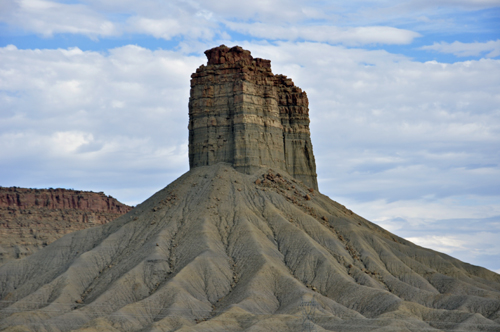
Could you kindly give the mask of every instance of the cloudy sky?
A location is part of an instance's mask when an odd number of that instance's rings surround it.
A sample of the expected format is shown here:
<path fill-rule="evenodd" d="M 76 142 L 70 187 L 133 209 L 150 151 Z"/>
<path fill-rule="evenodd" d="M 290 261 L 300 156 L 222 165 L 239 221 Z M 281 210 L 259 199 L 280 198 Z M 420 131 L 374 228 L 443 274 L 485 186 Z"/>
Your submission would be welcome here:
<path fill-rule="evenodd" d="M 386 1 L 224 0 L 1 0 L 0 11 L 0 185 L 39 188 L 58 187 L 100 191 L 135 206 L 188 170 L 187 143 L 187 108 L 190 74 L 207 61 L 202 51 L 222 44 L 243 46 L 255 56 L 271 59 L 273 72 L 285 74 L 309 94 L 312 138 L 318 169 L 320 191 L 372 221 L 405 238 L 500 273 L 500 0 L 412 0 Z"/>

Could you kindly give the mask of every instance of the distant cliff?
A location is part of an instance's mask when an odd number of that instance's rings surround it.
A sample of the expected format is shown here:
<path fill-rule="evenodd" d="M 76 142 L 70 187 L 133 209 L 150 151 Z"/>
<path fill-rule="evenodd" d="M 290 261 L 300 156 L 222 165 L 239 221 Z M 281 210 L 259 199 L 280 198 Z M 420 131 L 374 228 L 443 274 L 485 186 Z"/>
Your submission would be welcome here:
<path fill-rule="evenodd" d="M 97 193 L 93 192 L 62 189 L 32 189 L 13 187 L 0 187 L 0 264 L 12 259 L 22 258 L 33 253 L 66 234 L 74 231 L 91 227 L 100 224 L 105 224 L 126 213 L 132 208 L 101 192 Z"/>

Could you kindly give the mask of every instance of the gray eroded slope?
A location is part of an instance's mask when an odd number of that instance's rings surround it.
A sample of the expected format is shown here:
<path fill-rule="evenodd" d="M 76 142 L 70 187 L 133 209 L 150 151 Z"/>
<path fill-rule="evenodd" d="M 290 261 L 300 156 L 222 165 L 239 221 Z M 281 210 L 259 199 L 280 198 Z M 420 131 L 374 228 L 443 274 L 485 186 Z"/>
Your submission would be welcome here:
<path fill-rule="evenodd" d="M 341 205 L 299 183 L 281 171 L 263 170 L 252 175 L 239 173 L 225 163 L 193 169 L 124 216 L 107 225 L 70 234 L 30 257 L 0 267 L 0 288 L 1 294 L 0 329 L 8 331 L 240 331 L 302 331 L 304 303 L 313 303 L 317 331 L 500 331 L 500 276 L 488 270 L 461 262 L 446 255 L 417 246 L 386 231 L 351 212 Z"/>

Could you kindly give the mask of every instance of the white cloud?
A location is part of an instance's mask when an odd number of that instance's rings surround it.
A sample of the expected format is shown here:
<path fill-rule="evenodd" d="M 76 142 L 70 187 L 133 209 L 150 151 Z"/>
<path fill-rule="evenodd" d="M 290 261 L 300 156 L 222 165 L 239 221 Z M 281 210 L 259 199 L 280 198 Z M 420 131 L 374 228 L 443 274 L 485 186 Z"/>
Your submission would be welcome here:
<path fill-rule="evenodd" d="M 129 20 L 129 21 L 136 31 L 147 33 L 159 38 L 169 39 L 176 35 L 180 34 L 182 32 L 182 28 L 178 21 L 174 19 L 157 19 L 157 20 L 145 18 L 135 17 Z"/>
<path fill-rule="evenodd" d="M 126 2 L 102 1 L 98 2 L 88 1 L 81 3 L 61 3 L 57 1 L 43 0 L 8 0 L 1 7 L 6 10 L 0 14 L 0 20 L 14 27 L 48 37 L 61 33 L 76 34 L 84 35 L 94 39 L 113 36 L 120 36 L 126 33 L 151 35 L 157 38 L 170 39 L 176 36 L 183 36 L 193 39 L 212 39 L 217 32 L 217 26 L 211 19 L 211 13 L 207 11 L 182 1 L 167 2 L 161 3 L 154 1 Z M 121 15 L 117 15 L 114 11 L 118 11 Z"/>
<path fill-rule="evenodd" d="M 194 40 L 213 40 L 225 34 L 224 26 L 250 37 L 277 39 L 317 41 L 350 45 L 380 44 L 389 45 L 402 45 L 410 43 L 425 31 L 471 31 L 466 25 L 469 19 L 459 13 L 497 6 L 495 0 L 473 1 L 415 1 L 411 0 L 399 2 L 375 1 L 370 2 L 362 1 L 340 2 L 295 0 L 291 1 L 279 0 L 270 2 L 264 0 L 235 2 L 226 0 L 190 1 L 175 0 L 167 1 L 145 0 L 141 1 L 91 0 L 70 1 L 54 0 L 3 0 L 0 5 L 0 20 L 15 28 L 49 37 L 59 33 L 84 35 L 93 39 L 142 34 L 168 40 L 178 37 Z"/>
<path fill-rule="evenodd" d="M 104 17 L 87 6 L 80 4 L 65 4 L 53 1 L 43 0 L 21 0 L 17 1 L 7 0 L 8 5 L 4 5 L 7 10 L 0 14 L 0 21 L 4 21 L 10 25 L 48 37 L 58 33 L 68 33 L 85 35 L 94 38 L 102 36 L 112 36 L 120 34 L 115 24 Z"/>
<path fill-rule="evenodd" d="M 342 43 L 348 45 L 383 44 L 408 44 L 412 42 L 414 38 L 420 37 L 420 34 L 412 31 L 385 26 L 373 26 L 346 28 L 331 26 L 320 25 L 316 26 L 298 26 L 278 25 L 262 23 L 248 23 L 226 22 L 226 24 L 230 29 L 256 37 L 269 39 L 296 40 L 303 40 L 336 43 Z"/>
<path fill-rule="evenodd" d="M 438 51 L 436 52 L 454 54 L 455 56 L 462 57 L 479 56 L 483 55 L 487 58 L 492 58 L 500 56 L 500 38 L 495 41 L 491 40 L 492 41 L 484 42 L 464 43 L 457 41 L 450 43 L 444 42 L 436 43 L 432 44 L 434 45 L 424 46 L 419 49 L 425 50 Z"/>
<path fill-rule="evenodd" d="M 215 33 L 208 22 L 199 22 L 206 20 L 203 18 L 199 18 L 191 17 L 183 19 L 169 17 L 165 18 L 155 19 L 144 17 L 134 16 L 127 21 L 128 25 L 127 29 L 135 33 L 141 33 L 168 40 L 176 36 L 183 35 L 193 39 L 212 39 L 215 35 Z"/>
<path fill-rule="evenodd" d="M 56 132 L 52 138 L 51 147 L 54 148 L 55 152 L 63 155 L 74 152 L 78 149 L 85 145 L 87 145 L 93 141 L 93 135 L 91 134 L 82 133 L 77 131 L 68 131 L 64 132 Z"/>
<path fill-rule="evenodd" d="M 479 9 L 499 7 L 500 5 L 500 0 L 428 0 L 423 3 L 427 3 L 433 6 L 453 6 L 466 8 L 471 9 Z M 412 2 L 416 2 L 415 0 Z"/>
<path fill-rule="evenodd" d="M 430 227 L 430 225 L 437 225 L 435 221 L 452 219 L 457 220 L 482 220 L 500 215 L 499 197 L 483 197 L 476 195 L 451 196 L 442 198 L 430 195 L 419 199 L 390 201 L 382 199 L 362 202 L 348 198 L 342 198 L 340 201 L 352 210 L 364 217 L 381 225 L 385 228 L 395 233 L 407 231 L 409 226 L 416 229 L 420 226 L 425 227 Z M 476 231 L 488 229 L 485 223 L 481 229 L 477 227 Z M 404 220 L 403 224 L 400 220 Z"/>
<path fill-rule="evenodd" d="M 424 247 L 431 248 L 451 255 L 454 251 L 460 251 L 465 249 L 466 241 L 455 236 L 444 236 L 430 235 L 423 237 L 411 237 L 405 238 L 408 240 Z"/>
<path fill-rule="evenodd" d="M 500 243 L 497 241 L 500 236 L 500 216 L 488 218 L 482 218 L 464 219 L 466 218 L 436 220 L 429 222 L 418 224 L 413 224 L 401 219 L 399 222 L 402 228 L 401 232 L 408 240 L 425 247 L 429 247 L 446 253 L 467 262 L 487 267 L 492 270 L 497 270 L 500 266 Z"/>
<path fill-rule="evenodd" d="M 323 3 L 314 3 L 304 0 L 276 0 L 271 2 L 266 0 L 243 0 L 239 1 L 221 0 L 188 1 L 178 0 L 165 1 L 161 2 L 154 0 L 133 1 L 129 0 L 118 1 L 114 0 L 83 0 L 89 5 L 102 11 L 124 12 L 131 13 L 141 17 L 154 18 L 175 17 L 181 12 L 209 20 L 229 19 L 248 20 L 259 20 L 267 22 L 298 22 L 313 19 L 330 19 L 336 15 L 329 10 L 333 6 Z"/>
<path fill-rule="evenodd" d="M 296 23 L 311 20 L 331 20 L 336 18 L 340 15 L 332 10 L 340 7 L 329 2 L 327 3 L 319 1 L 313 2 L 305 0 L 277 0 L 273 1 L 261 0 L 244 0 L 235 2 L 230 0 L 210 0 L 201 2 L 204 7 L 211 11 L 216 15 L 224 19 L 251 20 L 263 22 L 284 23 Z"/>
<path fill-rule="evenodd" d="M 500 266 L 500 244 L 497 242 L 500 235 L 500 230 L 494 229 L 495 230 L 479 232 L 477 231 L 472 231 L 466 234 L 453 234 L 453 231 L 436 232 L 442 235 L 429 235 L 413 237 L 406 237 L 406 239 L 421 246 L 443 252 L 461 260 L 467 262 L 473 262 L 474 265 L 486 266 L 493 271 L 497 270 Z M 454 226 L 460 225 L 460 221 L 456 220 Z M 421 227 L 425 227 L 423 224 Z"/>

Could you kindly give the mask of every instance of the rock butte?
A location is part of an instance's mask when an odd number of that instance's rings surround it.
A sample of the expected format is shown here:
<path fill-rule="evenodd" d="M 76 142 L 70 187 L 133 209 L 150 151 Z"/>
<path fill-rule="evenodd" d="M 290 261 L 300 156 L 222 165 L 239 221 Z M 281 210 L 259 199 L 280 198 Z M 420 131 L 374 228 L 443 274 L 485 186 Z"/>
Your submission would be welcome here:
<path fill-rule="evenodd" d="M 315 161 L 310 137 L 308 101 L 306 93 L 294 85 L 292 80 L 283 75 L 274 75 L 271 70 L 271 61 L 252 57 L 250 52 L 238 46 L 231 48 L 222 45 L 204 52 L 208 59 L 208 65 L 199 67 L 192 76 L 191 85 L 191 94 L 189 102 L 189 155 L 190 167 L 207 166 L 222 162 L 230 163 L 236 170 L 250 174 L 263 167 L 282 169 L 305 184 L 317 190 L 318 186 Z"/>
<path fill-rule="evenodd" d="M 190 158 L 191 170 L 126 214 L 107 224 L 69 234 L 29 257 L 0 265 L 0 330 L 5 331 L 249 331 L 408 331 L 500 331 L 500 275 L 483 268 L 465 263 L 444 254 L 420 247 L 377 226 L 314 190 L 315 173 L 304 110 L 290 116 L 301 121 L 282 120 L 284 112 L 277 112 L 274 100 L 281 98 L 282 83 L 266 69 L 269 62 L 251 58 L 248 51 L 223 46 L 208 51 L 209 64 L 194 75 L 190 107 Z M 287 137 L 288 125 L 291 129 L 295 157 L 288 159 Z M 260 73 L 251 78 L 240 79 L 253 62 Z M 270 92 L 269 108 L 263 107 L 263 90 Z M 204 89 L 214 89 L 213 98 L 203 97 Z M 222 103 L 219 110 L 213 105 L 205 108 L 209 100 Z M 261 92 L 249 93 L 253 85 L 263 87 Z M 265 76 L 269 81 L 260 85 L 254 82 Z"/>

